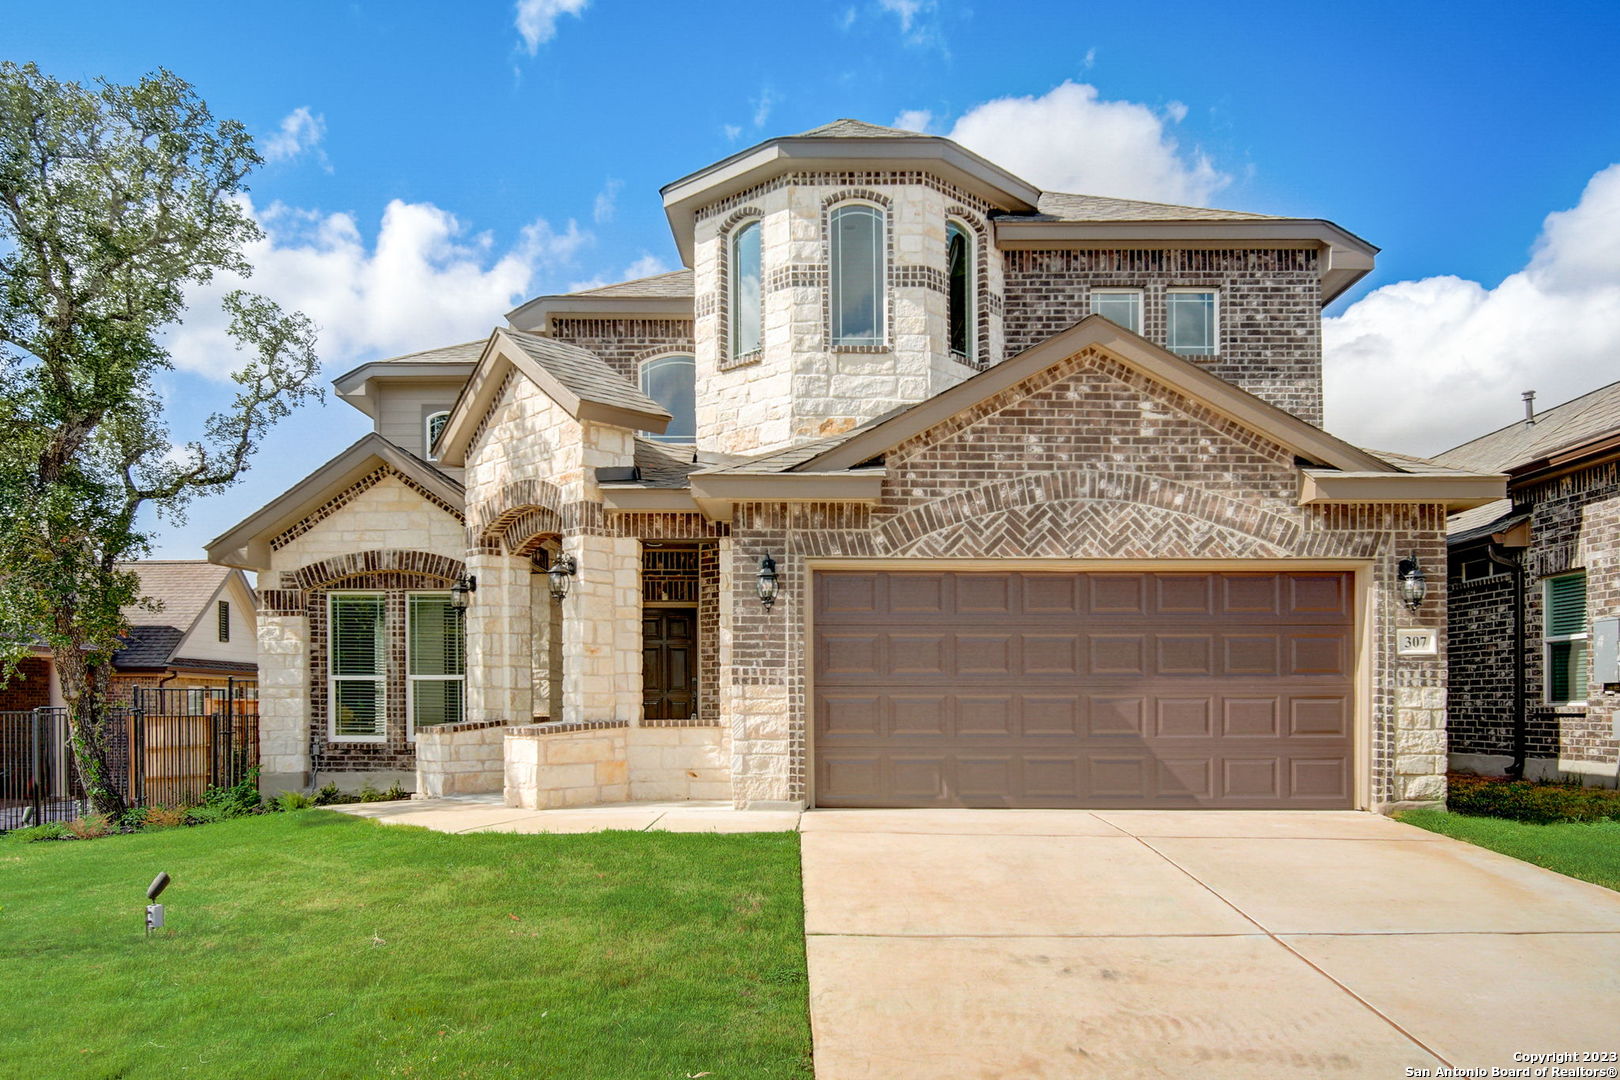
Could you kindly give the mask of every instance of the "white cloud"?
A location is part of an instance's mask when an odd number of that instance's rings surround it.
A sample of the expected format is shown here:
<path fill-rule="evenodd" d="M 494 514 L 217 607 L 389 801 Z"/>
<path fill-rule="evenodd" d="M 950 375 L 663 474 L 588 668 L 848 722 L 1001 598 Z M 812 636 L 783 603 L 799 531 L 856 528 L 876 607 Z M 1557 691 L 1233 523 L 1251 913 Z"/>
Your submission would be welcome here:
<path fill-rule="evenodd" d="M 742 135 L 743 131 L 742 126 L 730 124 L 725 124 L 722 129 L 727 141 L 734 142 Z"/>
<path fill-rule="evenodd" d="M 283 118 L 277 130 L 263 139 L 263 155 L 268 162 L 279 162 L 293 159 L 306 152 L 315 151 L 327 171 L 332 171 L 321 146 L 326 130 L 324 114 L 313 114 L 308 106 L 300 106 Z"/>
<path fill-rule="evenodd" d="M 1594 174 L 1575 208 L 1548 215 L 1526 266 L 1492 288 L 1450 275 L 1389 284 L 1368 294 L 1339 316 L 1324 320 L 1325 386 L 1328 429 L 1360 445 L 1433 454 L 1522 418 L 1521 391 L 1535 389 L 1539 408 L 1557 404 L 1614 380 L 1620 369 L 1620 163 Z"/>
<path fill-rule="evenodd" d="M 324 214 L 274 204 L 255 214 L 267 234 L 245 252 L 256 273 L 246 281 L 228 274 L 191 293 L 184 322 L 170 333 L 168 343 L 177 368 L 218 379 L 240 364 L 219 309 L 220 297 L 232 288 L 245 287 L 309 315 L 319 327 L 319 354 L 330 370 L 370 356 L 403 353 L 476 338 L 501 321 L 507 310 L 532 293 L 537 279 L 571 265 L 592 237 L 571 220 L 560 230 L 541 218 L 524 227 L 516 244 L 500 251 L 489 233 L 472 234 L 450 213 L 430 204 L 393 200 L 384 211 L 374 244 L 368 245 L 352 214 Z"/>
<path fill-rule="evenodd" d="M 884 11 L 897 17 L 904 42 L 908 45 L 922 47 L 937 47 L 942 51 L 946 51 L 944 36 L 938 22 L 939 0 L 878 0 L 878 6 Z"/>
<path fill-rule="evenodd" d="M 758 98 L 753 100 L 754 109 L 752 121 L 755 128 L 760 128 L 764 126 L 768 119 L 772 110 L 778 99 L 775 93 L 768 87 L 764 87 Z"/>
<path fill-rule="evenodd" d="M 1095 47 L 1090 47 L 1086 52 L 1083 58 L 1082 63 L 1083 68 L 1088 70 L 1095 66 L 1097 51 Z"/>
<path fill-rule="evenodd" d="M 528 55 L 535 55 L 540 45 L 549 41 L 555 36 L 557 19 L 564 14 L 580 17 L 590 0 L 518 0 L 515 9 L 515 25 L 523 41 Z"/>
<path fill-rule="evenodd" d="M 1230 180 L 1201 151 L 1183 152 L 1167 128 L 1166 119 L 1179 120 L 1186 108 L 1173 104 L 1163 114 L 1141 103 L 1101 100 L 1094 86 L 1067 81 L 1041 96 L 1005 97 L 977 105 L 957 120 L 948 137 L 1045 189 L 1201 206 Z"/>
<path fill-rule="evenodd" d="M 608 285 L 669 272 L 672 268 L 661 259 L 649 253 L 644 253 L 618 274 L 597 274 L 588 279 L 570 282 L 566 291 L 574 292 L 602 287 Z"/>
<path fill-rule="evenodd" d="M 908 131 L 927 133 L 933 121 L 933 113 L 929 110 L 904 110 L 896 116 L 890 126 Z"/>
<path fill-rule="evenodd" d="M 918 20 L 918 16 L 932 11 L 937 8 L 937 0 L 879 0 L 879 6 L 885 11 L 898 16 L 902 33 L 910 33 Z"/>
<path fill-rule="evenodd" d="M 604 183 L 603 189 L 595 196 L 593 211 L 593 219 L 598 225 L 612 220 L 616 212 L 616 201 L 623 184 L 621 180 L 610 178 Z"/>

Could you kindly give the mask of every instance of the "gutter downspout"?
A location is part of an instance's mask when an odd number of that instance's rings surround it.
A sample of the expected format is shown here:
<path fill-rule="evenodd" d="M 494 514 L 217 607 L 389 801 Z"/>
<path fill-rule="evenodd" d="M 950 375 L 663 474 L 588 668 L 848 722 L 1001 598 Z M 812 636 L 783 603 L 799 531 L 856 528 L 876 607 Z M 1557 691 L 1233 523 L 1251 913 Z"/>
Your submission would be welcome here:
<path fill-rule="evenodd" d="M 1494 540 L 1486 545 L 1485 552 L 1490 561 L 1507 569 L 1513 579 L 1513 637 L 1514 649 L 1513 672 L 1513 721 L 1512 762 L 1507 769 L 1509 776 L 1520 779 L 1524 775 L 1527 753 L 1527 712 L 1525 700 L 1525 598 L 1524 567 L 1521 561 L 1509 558 L 1499 550 L 1498 544 Z"/>

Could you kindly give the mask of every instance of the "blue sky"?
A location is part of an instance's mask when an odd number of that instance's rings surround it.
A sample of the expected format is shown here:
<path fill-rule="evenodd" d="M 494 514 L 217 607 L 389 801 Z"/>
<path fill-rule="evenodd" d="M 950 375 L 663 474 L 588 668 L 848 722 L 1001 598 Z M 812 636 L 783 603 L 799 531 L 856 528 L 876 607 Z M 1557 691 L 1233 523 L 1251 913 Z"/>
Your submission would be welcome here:
<path fill-rule="evenodd" d="M 1535 386 L 1549 404 L 1620 376 L 1620 170 L 1620 87 L 1611 70 L 1620 35 L 1620 5 L 1161 3 L 1153 6 L 904 0 L 793 4 L 530 0 L 513 3 L 128 3 L 10 5 L 0 55 L 36 62 L 58 78 L 128 80 L 162 64 L 193 82 L 218 114 L 242 119 L 273 158 L 253 180 L 253 205 L 272 233 L 253 286 L 317 316 L 329 377 L 367 359 L 482 336 L 518 298 L 678 265 L 657 187 L 755 141 L 849 116 L 954 135 L 1042 185 L 1332 219 L 1384 248 L 1376 273 L 1327 313 L 1329 426 L 1369 444 L 1425 453 L 1514 419 L 1519 390 Z M 285 422 L 242 485 L 194 507 L 185 526 L 160 525 L 159 553 L 184 557 L 366 431 L 365 417 L 332 400 Z M 231 359 L 202 294 L 173 344 L 182 369 L 164 382 L 180 416 L 194 419 L 222 400 Z M 1550 340 L 1517 328 L 1567 326 Z"/>

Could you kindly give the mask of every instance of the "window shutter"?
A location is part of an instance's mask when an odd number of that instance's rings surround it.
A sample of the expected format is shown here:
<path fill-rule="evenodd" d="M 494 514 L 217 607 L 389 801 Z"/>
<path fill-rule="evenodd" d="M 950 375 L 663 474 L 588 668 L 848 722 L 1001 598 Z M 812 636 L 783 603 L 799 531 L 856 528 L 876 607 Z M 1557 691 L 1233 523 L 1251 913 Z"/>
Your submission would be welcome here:
<path fill-rule="evenodd" d="M 230 604 L 225 601 L 219 601 L 217 605 L 217 616 L 218 638 L 219 642 L 230 642 Z"/>
<path fill-rule="evenodd" d="M 1545 636 L 1557 637 L 1587 633 L 1586 598 L 1586 578 L 1584 574 L 1573 574 L 1548 580 Z"/>

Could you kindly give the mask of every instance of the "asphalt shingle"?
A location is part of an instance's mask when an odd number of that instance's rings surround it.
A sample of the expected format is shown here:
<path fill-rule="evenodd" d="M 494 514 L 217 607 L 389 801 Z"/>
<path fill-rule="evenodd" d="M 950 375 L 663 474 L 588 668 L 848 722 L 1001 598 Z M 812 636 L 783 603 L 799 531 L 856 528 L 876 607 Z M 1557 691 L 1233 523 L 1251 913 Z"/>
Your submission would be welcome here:
<path fill-rule="evenodd" d="M 580 399 L 614 407 L 656 415 L 669 415 L 665 410 L 589 351 L 573 344 L 512 329 L 501 331 L 568 390 Z"/>
<path fill-rule="evenodd" d="M 1448 466 L 1496 472 L 1509 470 L 1620 429 L 1620 382 L 1616 382 L 1536 414 L 1533 426 L 1519 421 L 1437 455 L 1435 460 Z"/>

